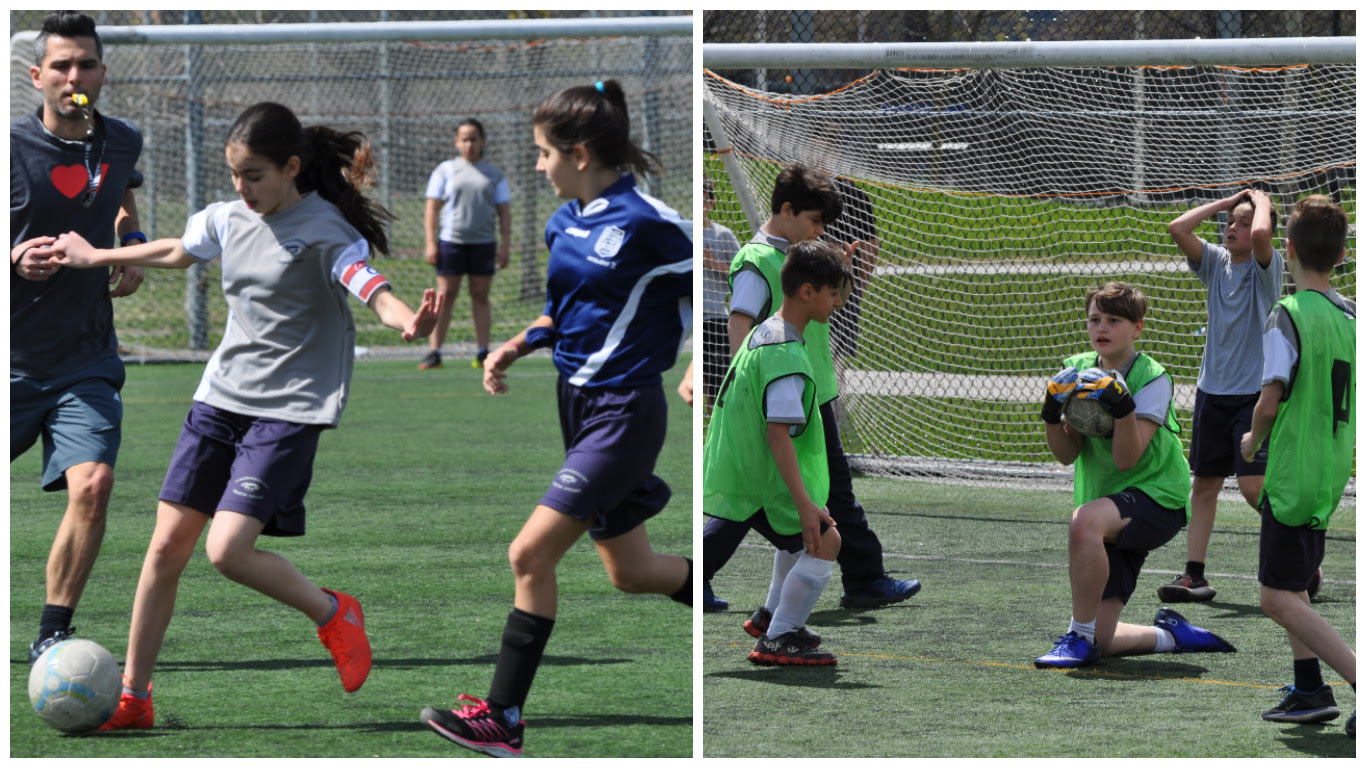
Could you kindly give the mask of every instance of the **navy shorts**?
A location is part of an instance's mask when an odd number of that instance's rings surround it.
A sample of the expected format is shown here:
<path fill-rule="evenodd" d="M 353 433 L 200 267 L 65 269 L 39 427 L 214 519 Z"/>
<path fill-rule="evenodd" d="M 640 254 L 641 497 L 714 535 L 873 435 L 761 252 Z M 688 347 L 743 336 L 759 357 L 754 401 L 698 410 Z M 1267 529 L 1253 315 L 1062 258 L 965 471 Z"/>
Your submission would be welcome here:
<path fill-rule="evenodd" d="M 485 243 L 463 244 L 441 240 L 438 244 L 438 257 L 436 267 L 437 274 L 444 276 L 454 275 L 491 276 L 496 273 L 496 243 Z"/>
<path fill-rule="evenodd" d="M 302 536 L 305 532 L 303 501 L 311 480 L 312 467 L 320 435 L 325 427 L 242 415 L 195 401 L 186 418 L 159 496 L 164 501 L 183 505 L 210 516 L 220 509 L 237 512 L 264 522 L 263 534 L 273 536 Z"/>
<path fill-rule="evenodd" d="M 11 422 L 11 462 L 23 454 L 41 438 L 43 446 L 42 488 L 46 491 L 60 491 L 68 488 L 64 472 L 77 464 L 96 462 L 114 467 L 121 442 L 122 401 L 119 393 L 125 381 L 125 364 L 117 357 L 112 357 L 75 373 L 50 379 L 36 379 L 12 376 L 10 404 Z"/>
<path fill-rule="evenodd" d="M 778 549 L 793 554 L 799 554 L 805 550 L 805 543 L 802 533 L 790 534 L 779 534 L 772 527 L 765 512 L 761 509 L 742 524 L 747 525 L 753 530 L 761 535 Z M 821 520 L 819 532 L 822 536 L 831 526 L 827 523 Z"/>
<path fill-rule="evenodd" d="M 666 483 L 652 473 L 664 441 L 667 423 L 667 406 L 662 385 L 634 388 L 582 388 L 570 384 L 561 376 L 556 387 L 566 458 L 539 503 L 591 525 L 588 533 L 595 540 L 606 540 L 629 532 L 663 509 L 672 494 Z"/>
<path fill-rule="evenodd" d="M 1251 463 L 1242 457 L 1241 443 L 1243 435 L 1251 430 L 1252 414 L 1260 394 L 1242 395 L 1212 395 L 1197 389 L 1192 428 L 1190 459 L 1193 476 L 1198 477 L 1258 476 L 1266 473 L 1267 441 L 1263 442 Z"/>
<path fill-rule="evenodd" d="M 1297 592 L 1305 591 L 1324 560 L 1326 531 L 1312 529 L 1306 526 L 1289 526 L 1276 519 L 1271 509 L 1269 499 L 1263 494 L 1260 510 L 1262 521 L 1259 542 L 1259 559 L 1258 582 L 1269 588 Z"/>
<path fill-rule="evenodd" d="M 1108 496 L 1116 505 L 1121 517 L 1131 521 L 1121 530 L 1117 542 L 1104 544 L 1109 561 L 1110 572 L 1101 600 L 1119 596 L 1126 605 L 1136 588 L 1137 580 L 1148 553 L 1162 546 L 1175 537 L 1186 522 L 1186 511 L 1184 506 L 1177 508 L 1163 508 L 1142 490 L 1130 488 Z"/>

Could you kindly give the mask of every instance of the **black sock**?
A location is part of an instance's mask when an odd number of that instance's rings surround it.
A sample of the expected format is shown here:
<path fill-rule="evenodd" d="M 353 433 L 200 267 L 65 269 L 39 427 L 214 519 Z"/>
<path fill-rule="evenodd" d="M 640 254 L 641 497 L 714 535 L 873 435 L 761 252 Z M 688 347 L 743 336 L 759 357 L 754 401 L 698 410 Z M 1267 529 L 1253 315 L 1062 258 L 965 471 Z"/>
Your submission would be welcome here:
<path fill-rule="evenodd" d="M 491 706 L 501 711 L 516 707 L 519 711 L 523 707 L 554 625 L 554 620 L 536 615 L 514 608 L 508 617 L 502 636 L 502 642 L 488 699 Z"/>
<path fill-rule="evenodd" d="M 1324 685 L 1321 673 L 1319 657 L 1311 657 L 1306 659 L 1297 659 L 1293 660 L 1294 676 L 1294 685 L 1297 690 L 1303 693 L 1312 693 L 1320 689 Z"/>
<path fill-rule="evenodd" d="M 693 564 L 691 558 L 683 558 L 686 560 L 688 567 L 687 575 L 683 584 L 676 592 L 670 595 L 670 599 L 690 607 L 692 606 Z"/>
<path fill-rule="evenodd" d="M 41 641 L 52 636 L 58 631 L 68 630 L 74 613 L 74 608 L 45 603 L 41 616 L 38 640 Z"/>
<path fill-rule="evenodd" d="M 1186 573 L 1196 579 L 1204 579 L 1205 562 L 1200 561 L 1187 561 L 1186 566 Z"/>

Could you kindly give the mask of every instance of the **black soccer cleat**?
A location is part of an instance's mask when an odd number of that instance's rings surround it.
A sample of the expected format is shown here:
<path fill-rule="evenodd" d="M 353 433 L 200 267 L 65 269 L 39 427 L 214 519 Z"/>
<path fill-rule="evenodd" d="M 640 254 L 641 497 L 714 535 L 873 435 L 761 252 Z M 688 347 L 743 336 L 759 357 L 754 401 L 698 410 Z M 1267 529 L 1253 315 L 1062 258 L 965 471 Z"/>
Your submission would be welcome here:
<path fill-rule="evenodd" d="M 749 661 L 757 665 L 774 666 L 831 666 L 837 663 L 836 657 L 832 654 L 817 649 L 808 645 L 797 638 L 796 632 L 790 632 L 771 639 L 766 635 L 759 638 L 754 649 L 748 656 Z"/>

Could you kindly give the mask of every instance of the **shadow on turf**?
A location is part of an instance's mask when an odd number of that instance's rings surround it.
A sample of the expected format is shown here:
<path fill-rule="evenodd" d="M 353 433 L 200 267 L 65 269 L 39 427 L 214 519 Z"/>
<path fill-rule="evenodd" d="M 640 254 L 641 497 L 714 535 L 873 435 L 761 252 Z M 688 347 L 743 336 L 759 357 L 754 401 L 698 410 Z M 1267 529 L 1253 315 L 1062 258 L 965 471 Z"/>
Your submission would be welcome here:
<path fill-rule="evenodd" d="M 1277 739 L 1288 749 L 1314 757 L 1356 757 L 1356 740 L 1346 737 L 1343 724 L 1346 720 L 1340 719 L 1328 723 L 1285 726 Z"/>
<path fill-rule="evenodd" d="M 813 611 L 808 620 L 809 625 L 823 630 L 827 627 L 861 627 L 876 624 L 879 619 L 874 615 L 870 615 L 850 609 L 841 609 Z M 875 610 L 882 611 L 891 610 L 899 606 L 912 607 L 910 603 L 904 603 L 897 606 L 884 606 Z"/>
<path fill-rule="evenodd" d="M 1208 672 L 1207 668 L 1194 664 L 1175 661 L 1170 654 L 1155 654 L 1150 656 L 1118 657 L 1106 658 L 1100 665 L 1073 670 L 1065 670 L 1064 673 L 1078 680 L 1088 680 L 1098 682 L 1110 682 L 1107 678 L 1107 674 L 1138 680 L 1169 681 L 1175 678 L 1185 678 L 1198 679 Z"/>
<path fill-rule="evenodd" d="M 840 680 L 837 666 L 825 666 L 821 667 L 786 667 L 780 668 L 768 667 L 710 673 L 705 676 L 713 678 L 728 678 L 747 682 L 768 683 L 787 686 L 820 687 L 838 690 L 850 690 L 871 689 L 879 687 L 859 682 L 848 682 Z"/>
<path fill-rule="evenodd" d="M 194 730 L 245 731 L 309 731 L 332 730 L 373 733 L 427 732 L 429 728 L 414 715 L 411 720 L 384 722 L 371 721 L 328 725 L 313 723 L 284 724 L 277 723 L 234 726 L 208 725 L 195 726 Z M 690 715 L 676 717 L 636 715 L 605 712 L 597 712 L 580 716 L 538 717 L 527 719 L 528 724 L 540 729 L 553 728 L 577 728 L 602 726 L 606 720 L 613 726 L 649 726 L 668 727 L 691 726 L 694 720 Z M 69 735 L 64 737 L 111 738 L 126 739 L 168 736 L 171 731 L 189 729 L 188 724 L 172 715 L 165 725 L 159 723 L 152 730 L 118 731 L 109 733 Z"/>
<path fill-rule="evenodd" d="M 334 669 L 334 663 L 329 659 L 259 659 L 255 660 L 194 662 L 186 661 L 163 661 L 158 663 L 158 670 L 199 671 L 260 670 L 296 669 L 312 667 Z M 497 654 L 488 654 L 476 657 L 442 659 L 420 658 L 375 658 L 372 667 L 402 669 L 432 667 L 491 666 L 497 662 Z M 636 659 L 618 658 L 595 658 L 546 655 L 541 662 L 541 666 L 554 666 L 569 667 L 589 665 L 593 666 L 634 663 Z M 28 665 L 27 659 L 21 663 Z"/>

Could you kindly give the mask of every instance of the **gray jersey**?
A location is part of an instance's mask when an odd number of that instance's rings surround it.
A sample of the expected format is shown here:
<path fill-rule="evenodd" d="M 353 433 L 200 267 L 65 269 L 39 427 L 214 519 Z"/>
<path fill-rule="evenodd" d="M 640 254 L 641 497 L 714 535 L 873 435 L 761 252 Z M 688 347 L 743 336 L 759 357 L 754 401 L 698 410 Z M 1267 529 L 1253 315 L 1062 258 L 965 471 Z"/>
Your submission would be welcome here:
<path fill-rule="evenodd" d="M 1200 267 L 1187 263 L 1207 289 L 1207 320 L 1203 355 L 1197 387 L 1204 393 L 1219 395 L 1238 395 L 1255 394 L 1260 391 L 1263 365 L 1261 340 L 1263 325 L 1271 308 L 1280 297 L 1284 266 L 1281 254 L 1275 250 L 1267 268 L 1263 269 L 1254 258 L 1239 264 L 1231 264 L 1229 250 L 1221 245 L 1204 243 Z"/>
<path fill-rule="evenodd" d="M 510 193 L 504 174 L 489 162 L 482 160 L 472 164 L 461 157 L 441 163 L 431 174 L 425 197 L 442 201 L 439 219 L 439 239 L 448 242 L 464 244 L 492 243 L 497 241 L 497 205 L 510 202 Z"/>
<path fill-rule="evenodd" d="M 250 211 L 242 201 L 214 204 L 190 217 L 181 245 L 196 259 L 206 261 L 222 255 L 223 289 L 229 311 L 224 338 L 212 356 L 193 399 L 238 414 L 274 418 L 295 423 L 336 426 L 346 403 L 354 359 L 355 327 L 342 277 L 346 269 L 369 257 L 369 244 L 333 204 L 312 193 L 280 213 L 262 216 Z"/>

